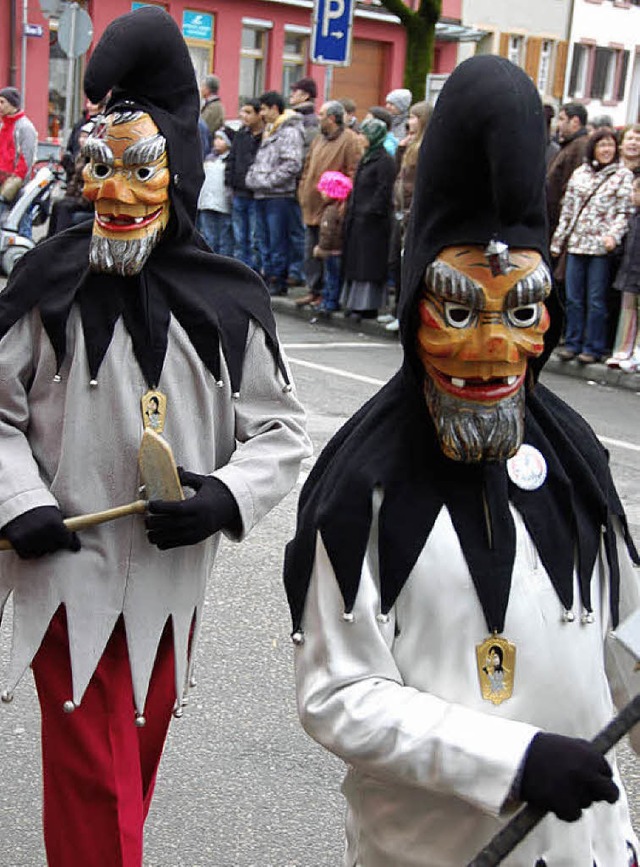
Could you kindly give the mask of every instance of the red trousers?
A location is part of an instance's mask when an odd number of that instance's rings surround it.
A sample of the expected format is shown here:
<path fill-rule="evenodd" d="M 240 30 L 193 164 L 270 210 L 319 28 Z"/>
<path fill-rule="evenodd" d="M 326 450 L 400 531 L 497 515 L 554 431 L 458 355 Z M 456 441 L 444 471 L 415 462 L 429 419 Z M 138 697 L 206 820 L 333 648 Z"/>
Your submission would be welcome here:
<path fill-rule="evenodd" d="M 44 798 L 44 836 L 49 867 L 142 867 L 143 828 L 153 793 L 156 775 L 175 702 L 174 658 L 171 628 L 167 623 L 158 651 L 145 709 L 146 726 L 136 727 L 129 662 L 123 622 L 119 620 L 79 707 L 71 713 L 64 713 L 63 704 L 72 697 L 71 674 L 65 611 L 61 608 L 54 617 L 32 665 L 41 709 Z"/>

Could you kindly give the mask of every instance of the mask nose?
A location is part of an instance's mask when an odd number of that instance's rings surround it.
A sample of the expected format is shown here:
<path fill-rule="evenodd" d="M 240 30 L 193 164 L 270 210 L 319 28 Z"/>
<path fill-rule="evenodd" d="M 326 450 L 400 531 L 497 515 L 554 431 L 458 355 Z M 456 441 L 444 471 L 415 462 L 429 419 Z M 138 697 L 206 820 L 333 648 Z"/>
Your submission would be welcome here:
<path fill-rule="evenodd" d="M 480 324 L 477 328 L 473 329 L 473 333 L 462 348 L 458 356 L 460 360 L 474 362 L 506 362 L 511 363 L 519 361 L 519 353 L 517 348 L 502 324 L 492 323 Z"/>
<path fill-rule="evenodd" d="M 112 177 L 106 179 L 102 184 L 98 192 L 97 199 L 106 199 L 115 200 L 127 204 L 137 204 L 137 199 L 131 190 L 125 178 L 117 171 Z"/>

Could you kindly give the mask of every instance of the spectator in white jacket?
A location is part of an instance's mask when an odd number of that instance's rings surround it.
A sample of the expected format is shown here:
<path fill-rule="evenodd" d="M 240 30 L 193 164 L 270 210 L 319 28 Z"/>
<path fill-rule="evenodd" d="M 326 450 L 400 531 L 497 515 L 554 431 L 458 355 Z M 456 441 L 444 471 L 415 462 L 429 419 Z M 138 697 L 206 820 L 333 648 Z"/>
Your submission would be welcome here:
<path fill-rule="evenodd" d="M 232 193 L 231 189 L 225 185 L 225 164 L 230 150 L 231 142 L 228 131 L 220 128 L 214 135 L 212 150 L 204 160 L 205 179 L 201 189 L 198 201 L 197 227 L 214 253 L 227 256 L 233 256 L 233 236 L 231 215 Z"/>

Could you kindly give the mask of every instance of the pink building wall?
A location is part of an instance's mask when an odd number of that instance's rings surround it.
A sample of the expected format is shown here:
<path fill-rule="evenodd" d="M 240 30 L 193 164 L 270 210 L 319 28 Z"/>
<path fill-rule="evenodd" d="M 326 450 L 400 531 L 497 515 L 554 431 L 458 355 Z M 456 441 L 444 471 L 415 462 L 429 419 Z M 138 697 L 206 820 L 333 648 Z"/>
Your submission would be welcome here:
<path fill-rule="evenodd" d="M 284 44 L 285 24 L 312 27 L 311 10 L 294 6 L 249 0 L 239 3 L 235 0 L 168 0 L 163 4 L 181 27 L 183 10 L 206 12 L 215 16 L 213 71 L 222 79 L 221 95 L 232 114 L 235 109 L 239 87 L 239 53 L 243 17 L 267 20 L 273 23 L 269 38 L 266 68 L 266 88 L 279 90 L 281 86 L 281 62 Z M 48 21 L 42 15 L 37 0 L 29 0 L 29 23 L 42 25 L 44 36 L 27 38 L 26 112 L 36 126 L 42 140 L 47 136 L 49 63 Z M 386 46 L 385 82 L 384 87 L 389 90 L 401 86 L 404 66 L 405 34 L 403 27 L 393 23 L 356 17 L 354 23 L 353 38 L 379 41 Z M 0 33 L 6 34 L 0 41 L 0 87 L 10 83 L 10 39 L 17 46 L 15 86 L 20 87 L 22 14 L 21 3 L 17 3 L 17 17 L 15 33 L 11 35 L 9 24 L 9 2 L 4 1 L 0 9 Z M 89 0 L 88 11 L 92 18 L 95 42 L 112 19 L 131 10 L 131 0 Z M 454 68 L 456 60 L 456 43 L 437 43 L 435 72 L 449 72 Z M 461 0 L 443 0 L 443 17 L 460 20 Z M 323 91 L 325 66 L 309 64 L 308 73 L 318 84 L 319 94 Z"/>

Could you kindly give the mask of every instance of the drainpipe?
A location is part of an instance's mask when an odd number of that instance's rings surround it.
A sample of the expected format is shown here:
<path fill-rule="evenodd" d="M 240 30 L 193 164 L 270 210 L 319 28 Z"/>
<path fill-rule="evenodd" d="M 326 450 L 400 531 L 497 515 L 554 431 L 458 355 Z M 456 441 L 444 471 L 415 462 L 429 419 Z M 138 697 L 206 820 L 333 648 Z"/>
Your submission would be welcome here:
<path fill-rule="evenodd" d="M 27 43 L 28 39 L 26 34 L 28 19 L 28 0 L 23 0 L 22 34 L 21 35 L 21 83 L 20 88 L 22 100 L 22 105 L 24 106 L 26 102 L 26 86 L 27 64 Z"/>
<path fill-rule="evenodd" d="M 9 73 L 8 77 L 10 86 L 15 86 L 17 69 L 16 60 L 16 42 L 15 37 L 16 31 L 17 9 L 17 0 L 10 0 L 9 23 L 8 33 L 10 50 L 9 55 L 10 59 L 9 64 Z"/>

